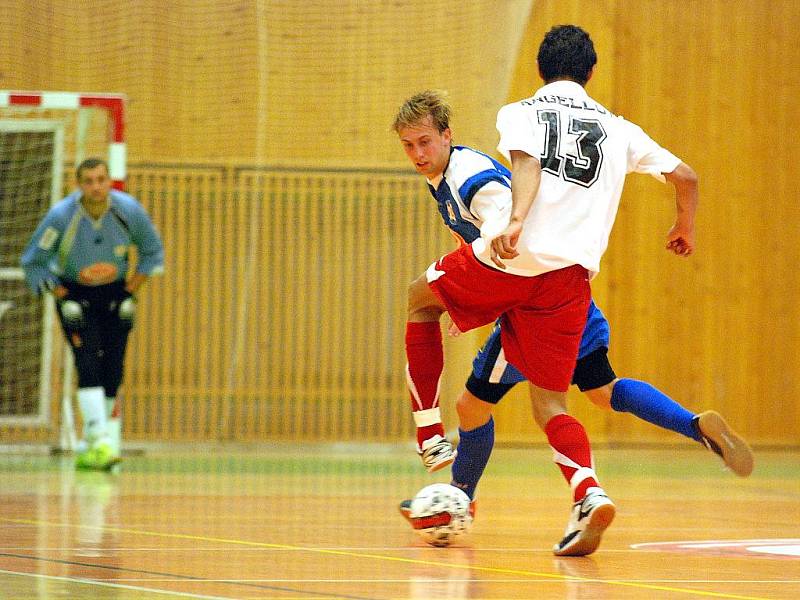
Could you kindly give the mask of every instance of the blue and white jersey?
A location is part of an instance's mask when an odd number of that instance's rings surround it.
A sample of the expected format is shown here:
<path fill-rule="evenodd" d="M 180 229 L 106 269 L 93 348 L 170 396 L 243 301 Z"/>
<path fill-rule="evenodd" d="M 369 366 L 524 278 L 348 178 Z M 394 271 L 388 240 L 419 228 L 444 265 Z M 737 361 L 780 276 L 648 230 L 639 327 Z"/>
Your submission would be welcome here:
<path fill-rule="evenodd" d="M 115 190 L 109 192 L 109 209 L 96 221 L 86 212 L 81 203 L 81 190 L 76 190 L 53 206 L 36 229 L 21 257 L 21 264 L 30 287 L 36 294 L 58 283 L 76 283 L 89 286 L 103 285 L 124 279 L 129 267 L 129 253 L 133 246 L 137 249 L 138 259 L 136 270 L 144 275 L 155 275 L 163 272 L 164 251 L 161 240 L 145 210 L 137 200 L 128 194 Z"/>
<path fill-rule="evenodd" d="M 438 209 L 445 224 L 462 243 L 470 243 L 481 236 L 481 232 L 489 228 L 501 230 L 507 225 L 511 208 L 511 173 L 505 166 L 489 156 L 471 148 L 463 146 L 454 146 L 451 150 L 449 163 L 442 176 L 434 180 L 428 180 L 430 192 L 437 201 Z"/>

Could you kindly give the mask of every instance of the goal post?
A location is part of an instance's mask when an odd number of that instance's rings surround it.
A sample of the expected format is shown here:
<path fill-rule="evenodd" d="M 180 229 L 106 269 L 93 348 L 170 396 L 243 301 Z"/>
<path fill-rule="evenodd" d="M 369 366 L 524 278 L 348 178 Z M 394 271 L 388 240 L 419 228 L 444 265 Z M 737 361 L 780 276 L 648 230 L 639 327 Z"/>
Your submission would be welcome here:
<path fill-rule="evenodd" d="M 27 290 L 19 258 L 33 231 L 51 205 L 65 195 L 75 167 L 86 157 L 97 156 L 107 159 L 113 188 L 123 190 L 126 181 L 125 96 L 121 94 L 36 91 L 0 91 L 0 432 L 6 445 L 25 444 L 47 445 L 62 450 L 74 450 L 76 442 L 75 421 L 73 417 L 74 374 L 71 351 L 60 335 L 52 298 L 40 302 Z M 54 395 L 59 386 L 61 390 L 60 406 Z M 60 371 L 53 368 L 60 364 Z"/>
<path fill-rule="evenodd" d="M 107 158 L 112 184 L 115 189 L 123 190 L 125 186 L 127 158 L 125 140 L 125 105 L 126 97 L 122 94 L 105 94 L 70 92 L 0 91 L 0 109 L 18 110 L 18 114 L 34 111 L 51 112 L 62 111 L 74 114 L 77 121 L 75 128 L 75 151 L 71 166 L 76 166 L 85 157 L 79 150 L 85 151 L 87 131 L 86 118 L 88 109 L 97 109 L 107 120 L 107 149 L 104 153 Z"/>

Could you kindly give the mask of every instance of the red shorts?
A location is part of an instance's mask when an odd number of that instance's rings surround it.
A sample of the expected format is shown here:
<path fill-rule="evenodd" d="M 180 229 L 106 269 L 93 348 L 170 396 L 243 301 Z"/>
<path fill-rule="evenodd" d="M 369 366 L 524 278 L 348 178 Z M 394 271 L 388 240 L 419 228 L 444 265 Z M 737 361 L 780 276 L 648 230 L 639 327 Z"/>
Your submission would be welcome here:
<path fill-rule="evenodd" d="M 427 277 L 431 289 L 446 307 L 452 320 L 461 331 L 467 331 L 492 322 L 502 316 L 502 344 L 507 361 L 515 366 L 529 381 L 542 388 L 554 391 L 566 391 L 570 385 L 587 316 L 591 295 L 587 271 L 583 266 L 576 265 L 532 277 L 513 275 L 487 266 L 476 259 L 470 246 L 464 246 L 446 255 L 428 268 Z"/>

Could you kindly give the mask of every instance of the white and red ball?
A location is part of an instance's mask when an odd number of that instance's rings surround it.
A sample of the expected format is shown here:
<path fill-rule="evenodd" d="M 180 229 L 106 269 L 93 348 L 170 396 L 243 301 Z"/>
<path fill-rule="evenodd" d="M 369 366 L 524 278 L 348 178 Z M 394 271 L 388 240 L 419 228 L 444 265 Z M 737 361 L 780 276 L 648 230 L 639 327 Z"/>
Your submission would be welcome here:
<path fill-rule="evenodd" d="M 458 537 L 468 532 L 472 523 L 472 517 L 470 513 L 470 500 L 466 493 L 451 484 L 438 483 L 429 485 L 421 489 L 412 500 L 410 510 L 411 523 L 415 531 L 429 544 L 436 546 L 448 546 Z"/>

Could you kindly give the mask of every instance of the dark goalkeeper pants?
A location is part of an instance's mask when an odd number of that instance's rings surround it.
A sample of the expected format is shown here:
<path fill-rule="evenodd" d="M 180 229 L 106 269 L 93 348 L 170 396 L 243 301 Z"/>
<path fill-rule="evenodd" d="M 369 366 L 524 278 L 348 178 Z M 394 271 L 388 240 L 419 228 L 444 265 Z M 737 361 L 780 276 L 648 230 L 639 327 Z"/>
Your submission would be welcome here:
<path fill-rule="evenodd" d="M 133 324 L 133 312 L 120 314 L 122 303 L 131 296 L 124 290 L 124 280 L 109 284 L 91 287 L 73 283 L 63 283 L 69 292 L 66 297 L 57 302 L 59 317 L 66 337 L 72 349 L 80 388 L 103 386 L 107 397 L 115 397 L 123 378 L 124 360 L 128 337 Z"/>

